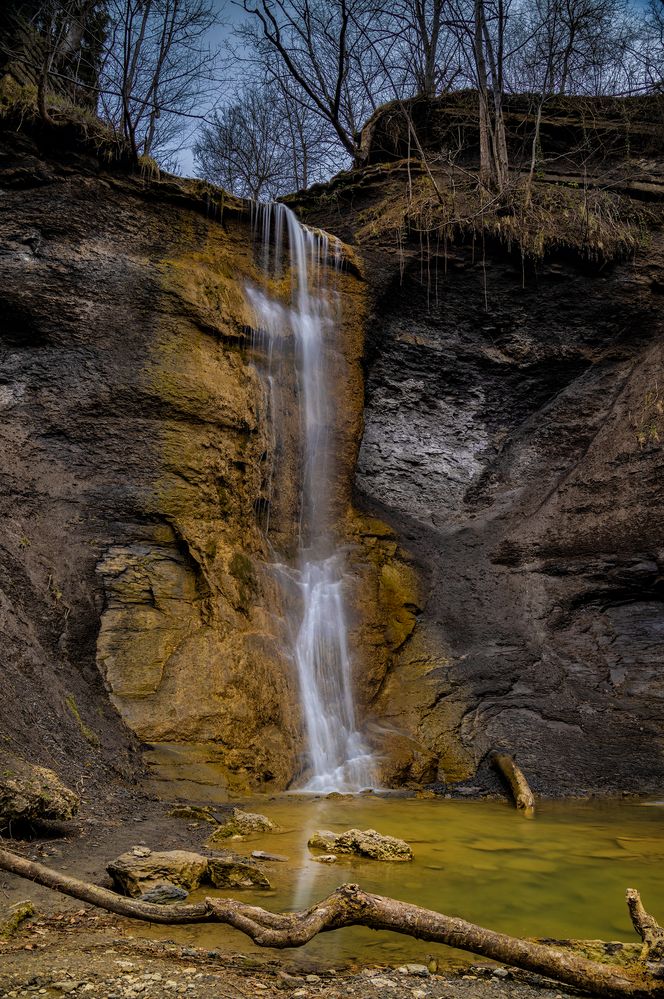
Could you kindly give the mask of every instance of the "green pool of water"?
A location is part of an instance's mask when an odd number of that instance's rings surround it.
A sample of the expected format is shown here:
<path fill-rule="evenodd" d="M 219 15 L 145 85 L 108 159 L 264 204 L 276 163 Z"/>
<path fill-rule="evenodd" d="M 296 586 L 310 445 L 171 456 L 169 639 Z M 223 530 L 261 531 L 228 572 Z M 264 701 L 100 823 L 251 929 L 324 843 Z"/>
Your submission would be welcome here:
<path fill-rule="evenodd" d="M 507 803 L 367 797 L 340 800 L 314 799 L 296 795 L 256 801 L 245 807 L 268 815 L 284 830 L 243 841 L 230 841 L 229 848 L 246 856 L 256 849 L 287 855 L 290 863 L 263 863 L 274 891 L 200 891 L 192 899 L 208 894 L 229 895 L 278 911 L 304 908 L 346 882 L 358 883 L 362 888 L 465 918 L 491 928 L 516 935 L 635 940 L 623 898 L 626 887 L 638 887 L 647 908 L 664 920 L 664 803 L 596 801 L 541 802 L 534 820 L 526 819 Z M 449 960 L 447 949 L 390 933 L 351 928 L 316 937 L 302 952 L 286 951 L 293 959 L 321 963 L 422 961 L 430 952 Z M 416 856 L 412 863 L 383 863 L 347 858 L 329 866 L 314 862 L 306 845 L 309 834 L 318 829 L 341 831 L 351 827 L 370 828 L 408 840 Z M 211 949 L 228 948 L 244 953 L 265 952 L 233 929 L 210 925 L 189 927 L 151 927 L 151 936 Z"/>

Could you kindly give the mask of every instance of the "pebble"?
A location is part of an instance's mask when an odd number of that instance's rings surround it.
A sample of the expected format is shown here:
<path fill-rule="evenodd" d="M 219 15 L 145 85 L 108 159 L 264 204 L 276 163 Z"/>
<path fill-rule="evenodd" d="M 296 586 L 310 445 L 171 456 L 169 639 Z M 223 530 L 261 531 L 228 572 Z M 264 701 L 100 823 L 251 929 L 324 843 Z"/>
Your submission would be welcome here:
<path fill-rule="evenodd" d="M 403 975 L 411 975 L 421 977 L 429 977 L 430 973 L 428 967 L 422 964 L 407 964 L 400 967 L 396 970 Z"/>
<path fill-rule="evenodd" d="M 308 983 L 317 983 L 321 981 L 320 976 L 313 974 L 306 975 L 305 980 Z"/>
<path fill-rule="evenodd" d="M 507 969 L 502 967 L 498 967 L 491 972 L 494 977 L 505 979 L 510 977 L 510 973 Z M 560 997 L 557 998 L 560 999 Z"/>
<path fill-rule="evenodd" d="M 381 977 L 374 977 L 370 979 L 370 980 L 373 985 L 378 988 L 384 987 L 389 988 L 396 988 L 396 984 L 394 981 Z"/>

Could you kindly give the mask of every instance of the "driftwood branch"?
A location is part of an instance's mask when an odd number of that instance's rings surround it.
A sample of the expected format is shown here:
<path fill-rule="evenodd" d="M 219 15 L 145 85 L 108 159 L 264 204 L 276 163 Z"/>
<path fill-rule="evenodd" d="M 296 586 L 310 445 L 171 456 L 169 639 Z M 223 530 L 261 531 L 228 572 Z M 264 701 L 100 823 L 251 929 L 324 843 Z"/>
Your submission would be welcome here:
<path fill-rule="evenodd" d="M 300 912 L 278 914 L 232 899 L 208 899 L 197 904 L 155 905 L 123 897 L 113 892 L 64 875 L 5 850 L 0 850 L 0 868 L 120 915 L 165 924 L 216 922 L 229 925 L 244 933 L 261 946 L 280 948 L 304 945 L 319 933 L 353 925 L 392 931 L 465 950 L 499 962 L 540 974 L 583 991 L 615 999 L 627 997 L 664 999 L 664 980 L 651 973 L 649 966 L 639 962 L 629 969 L 590 960 L 563 949 L 493 931 L 460 919 L 407 903 L 362 891 L 357 885 L 343 885 L 325 899 Z M 630 902 L 630 911 L 636 911 L 638 925 L 647 934 L 657 925 L 642 907 L 637 893 L 630 889 L 628 898 L 638 898 L 638 906 Z"/>
<path fill-rule="evenodd" d="M 490 758 L 492 763 L 508 783 L 514 799 L 517 809 L 523 809 L 527 816 L 533 816 L 535 807 L 535 798 L 530 788 L 525 776 L 513 757 L 505 753 L 493 752 Z"/>
<path fill-rule="evenodd" d="M 633 926 L 643 941 L 643 949 L 641 955 L 641 960 L 660 961 L 664 960 L 664 930 L 644 908 L 638 891 L 634 889 L 627 889 L 626 895 L 628 908 Z"/>

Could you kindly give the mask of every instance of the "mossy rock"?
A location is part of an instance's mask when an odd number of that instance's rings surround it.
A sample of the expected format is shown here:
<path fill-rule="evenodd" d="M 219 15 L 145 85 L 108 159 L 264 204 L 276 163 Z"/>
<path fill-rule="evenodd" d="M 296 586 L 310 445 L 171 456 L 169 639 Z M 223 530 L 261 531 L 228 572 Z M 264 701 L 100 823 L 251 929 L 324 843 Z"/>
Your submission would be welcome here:
<path fill-rule="evenodd" d="M 0 829 L 4 829 L 12 822 L 39 822 L 45 820 L 68 821 L 74 818 L 78 811 L 80 800 L 78 796 L 63 784 L 54 772 L 46 768 L 32 765 L 17 757 L 4 756 L 0 757 Z"/>
<path fill-rule="evenodd" d="M 233 808 L 232 812 L 226 821 L 217 827 L 207 841 L 207 846 L 212 848 L 232 837 L 244 837 L 262 834 L 275 831 L 278 827 L 265 816 L 257 813 L 245 812 L 238 808 Z"/>

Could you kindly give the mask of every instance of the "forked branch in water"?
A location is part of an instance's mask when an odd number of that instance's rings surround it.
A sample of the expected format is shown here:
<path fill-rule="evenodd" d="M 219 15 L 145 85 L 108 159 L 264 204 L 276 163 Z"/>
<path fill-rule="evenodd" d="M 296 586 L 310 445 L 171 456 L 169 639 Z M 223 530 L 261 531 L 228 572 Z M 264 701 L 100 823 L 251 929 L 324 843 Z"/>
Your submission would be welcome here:
<path fill-rule="evenodd" d="M 607 997 L 664 998 L 664 967 L 638 960 L 630 969 L 593 961 L 563 949 L 493 931 L 460 919 L 404 902 L 362 891 L 357 885 L 343 885 L 325 899 L 300 912 L 277 914 L 234 899 L 206 899 L 198 904 L 157 905 L 130 899 L 55 871 L 5 850 L 0 850 L 0 868 L 83 901 L 123 916 L 164 924 L 214 922 L 229 925 L 244 933 L 261 946 L 280 948 L 302 946 L 319 933 L 354 925 L 361 925 L 378 930 L 390 930 L 424 940 L 447 945 L 548 977 L 586 992 Z M 628 903 L 635 927 L 644 941 L 644 958 L 657 959 L 664 932 L 642 906 L 638 891 L 628 889 Z"/>

